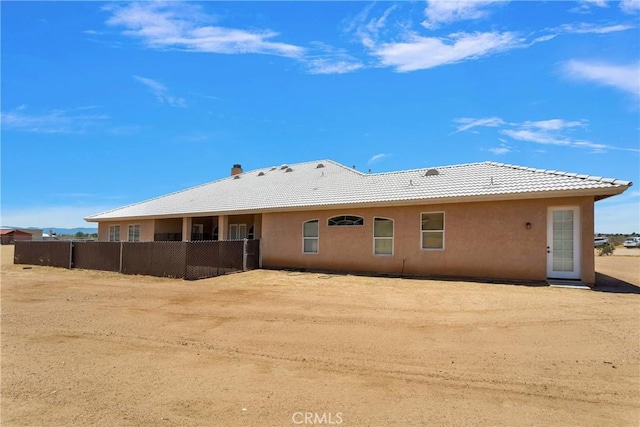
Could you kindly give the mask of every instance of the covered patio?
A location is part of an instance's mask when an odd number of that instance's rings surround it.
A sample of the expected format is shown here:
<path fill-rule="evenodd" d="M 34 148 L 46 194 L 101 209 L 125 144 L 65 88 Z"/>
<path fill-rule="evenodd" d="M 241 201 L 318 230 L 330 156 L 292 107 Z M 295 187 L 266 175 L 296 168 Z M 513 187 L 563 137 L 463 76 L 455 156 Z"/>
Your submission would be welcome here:
<path fill-rule="evenodd" d="M 254 239 L 261 239 L 262 214 L 245 214 L 241 215 L 223 215 L 154 219 L 154 241 L 208 241 Z"/>

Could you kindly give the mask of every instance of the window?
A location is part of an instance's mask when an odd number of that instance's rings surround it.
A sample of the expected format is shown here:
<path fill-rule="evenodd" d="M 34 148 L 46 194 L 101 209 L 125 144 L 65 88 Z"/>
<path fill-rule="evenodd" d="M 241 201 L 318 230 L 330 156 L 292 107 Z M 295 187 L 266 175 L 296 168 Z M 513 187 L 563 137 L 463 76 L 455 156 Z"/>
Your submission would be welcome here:
<path fill-rule="evenodd" d="M 246 238 L 247 234 L 247 229 L 246 224 L 231 224 L 229 227 L 229 240 L 237 240 Z"/>
<path fill-rule="evenodd" d="M 303 223 L 303 253 L 318 253 L 319 239 L 319 220 L 311 220 Z"/>
<path fill-rule="evenodd" d="M 204 240 L 204 224 L 192 224 L 192 227 L 191 240 Z"/>
<path fill-rule="evenodd" d="M 219 240 L 219 231 L 218 226 L 216 226 L 213 231 L 212 239 L 215 241 Z"/>
<path fill-rule="evenodd" d="M 336 216 L 328 219 L 328 227 L 343 226 L 361 226 L 364 224 L 364 220 L 362 217 L 350 215 L 344 215 L 340 216 Z"/>
<path fill-rule="evenodd" d="M 115 242 L 120 241 L 120 225 L 112 225 L 110 226 L 109 227 L 109 241 L 111 242 Z"/>
<path fill-rule="evenodd" d="M 444 249 L 444 212 L 421 213 L 421 249 Z"/>
<path fill-rule="evenodd" d="M 393 220 L 382 218 L 374 218 L 374 254 L 379 255 L 393 255 L 393 237 L 394 233 L 393 224 Z"/>
<path fill-rule="evenodd" d="M 129 225 L 128 228 L 128 241 L 131 242 L 139 242 L 140 240 L 140 232 L 141 226 L 138 224 L 134 225 Z"/>
<path fill-rule="evenodd" d="M 252 240 L 253 240 L 255 236 L 254 231 L 254 225 L 251 225 L 249 228 L 247 235 L 247 239 Z"/>

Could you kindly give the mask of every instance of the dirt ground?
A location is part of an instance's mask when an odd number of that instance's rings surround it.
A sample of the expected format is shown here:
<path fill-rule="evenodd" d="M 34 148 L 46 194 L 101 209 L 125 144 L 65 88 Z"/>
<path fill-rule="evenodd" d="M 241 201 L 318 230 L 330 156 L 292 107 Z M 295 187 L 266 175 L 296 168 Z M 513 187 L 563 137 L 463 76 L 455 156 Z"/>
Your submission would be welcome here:
<path fill-rule="evenodd" d="M 363 277 L 259 270 L 193 282 L 101 272 L 12 265 L 10 247 L 3 247 L 1 281 L 1 425 L 161 425 L 276 426 L 315 425 L 372 426 L 445 425 L 552 425 L 640 425 L 640 257 L 622 256 L 596 257 L 597 270 L 608 283 L 601 291 L 509 285 Z"/>

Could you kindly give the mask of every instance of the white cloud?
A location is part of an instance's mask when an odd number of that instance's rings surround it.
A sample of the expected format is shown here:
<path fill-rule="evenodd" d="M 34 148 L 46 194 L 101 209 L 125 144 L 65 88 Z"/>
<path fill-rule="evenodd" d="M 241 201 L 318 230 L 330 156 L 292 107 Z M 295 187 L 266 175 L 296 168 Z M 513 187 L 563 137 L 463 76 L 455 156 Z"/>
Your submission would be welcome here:
<path fill-rule="evenodd" d="M 596 153 L 600 153 L 605 152 L 609 149 L 616 149 L 615 147 L 611 147 L 604 144 L 594 143 L 589 141 L 585 141 L 580 140 L 572 142 L 572 146 L 583 148 L 588 148 L 593 150 L 592 152 Z"/>
<path fill-rule="evenodd" d="M 363 68 L 363 64 L 359 62 L 352 62 L 344 60 L 335 60 L 327 58 L 316 58 L 304 61 L 307 63 L 309 74 L 343 74 L 352 72 Z"/>
<path fill-rule="evenodd" d="M 587 128 L 588 120 L 576 120 L 552 119 L 536 121 L 526 121 L 519 123 L 509 123 L 498 117 L 490 117 L 488 118 L 457 118 L 453 120 L 460 125 L 453 134 L 460 132 L 467 131 L 474 133 L 473 128 L 478 127 L 488 127 L 499 128 L 498 133 L 517 141 L 531 142 L 536 144 L 562 146 L 581 149 L 589 149 L 593 153 L 601 153 L 610 150 L 626 151 L 639 153 L 640 149 L 634 148 L 619 147 L 590 141 L 580 138 L 576 138 L 571 134 L 579 128 Z M 506 143 L 504 139 L 498 138 L 501 145 L 488 150 L 496 154 L 505 154 L 513 150 Z"/>
<path fill-rule="evenodd" d="M 620 3 L 620 8 L 621 8 L 623 12 L 630 14 L 637 13 L 640 9 L 640 0 L 622 0 Z"/>
<path fill-rule="evenodd" d="M 550 130 L 560 130 L 575 127 L 582 127 L 586 126 L 586 120 L 574 121 L 566 121 L 562 119 L 549 119 L 551 120 L 535 121 L 525 121 L 523 124 L 524 127 L 532 128 L 536 128 L 549 131 Z"/>
<path fill-rule="evenodd" d="M 573 79 L 592 82 L 603 85 L 612 87 L 640 97 L 640 63 L 625 65 L 618 65 L 600 62 L 581 61 L 577 60 L 572 60 L 563 64 L 562 70 L 568 77 Z"/>
<path fill-rule="evenodd" d="M 550 35 L 546 35 L 540 36 L 536 38 L 530 43 L 531 45 L 536 43 L 548 41 L 553 39 L 557 37 L 557 34 L 548 34 Z"/>
<path fill-rule="evenodd" d="M 546 132 L 526 129 L 504 129 L 499 132 L 513 139 L 541 144 L 560 145 L 570 145 L 570 142 L 564 137 Z"/>
<path fill-rule="evenodd" d="M 504 155 L 514 151 L 513 150 L 509 145 L 502 143 L 499 146 L 490 148 L 487 150 L 489 151 L 496 155 Z"/>
<path fill-rule="evenodd" d="M 358 40 L 376 60 L 376 67 L 393 67 L 396 71 L 405 72 L 420 70 L 482 58 L 512 49 L 528 47 L 531 43 L 512 32 L 489 31 L 485 32 L 458 32 L 442 36 L 424 36 L 413 30 L 411 21 L 395 16 L 392 22 L 392 13 L 400 7 L 396 4 L 386 9 L 380 17 L 369 17 L 373 6 L 369 5 L 350 22 L 346 26 L 346 30 L 353 33 Z M 470 16 L 465 11 L 474 10 L 479 13 L 480 9 L 473 5 L 477 2 L 454 2 L 455 6 L 451 16 Z M 499 3 L 483 1 L 477 4 Z M 434 8 L 442 7 L 434 4 Z"/>
<path fill-rule="evenodd" d="M 186 107 L 186 102 L 183 98 L 175 97 L 169 94 L 168 88 L 159 82 L 152 79 L 138 76 L 133 76 L 134 79 L 147 87 L 160 103 L 166 103 L 171 106 L 176 107 Z"/>
<path fill-rule="evenodd" d="M 603 153 L 610 150 L 625 151 L 640 153 L 640 149 L 634 148 L 616 147 L 611 145 L 603 144 L 573 137 L 564 132 L 572 127 L 581 126 L 586 126 L 586 121 L 577 121 L 569 122 L 558 119 L 535 122 L 526 122 L 519 124 L 513 124 L 514 129 L 501 129 L 500 133 L 516 140 L 530 142 L 547 145 L 559 145 L 576 148 L 590 149 L 592 153 Z"/>
<path fill-rule="evenodd" d="M 425 28 L 433 29 L 439 27 L 440 25 L 462 20 L 467 20 L 483 18 L 489 14 L 487 7 L 506 2 L 498 0 L 476 0 L 472 1 L 450 0 L 446 1 L 438 0 L 428 0 L 426 8 L 424 12 L 426 19 L 422 24 Z"/>
<path fill-rule="evenodd" d="M 271 41 L 279 33 L 268 30 L 245 30 L 211 25 L 215 19 L 203 12 L 200 6 L 188 3 L 176 2 L 134 2 L 124 6 L 106 6 L 104 9 L 112 13 L 106 24 L 125 28 L 123 34 L 141 39 L 144 44 L 153 49 L 179 49 L 189 51 L 228 54 L 241 54 L 245 53 L 264 54 L 298 58 L 304 54 L 304 48 L 290 44 Z"/>
<path fill-rule="evenodd" d="M 574 7 L 569 10 L 571 12 L 585 14 L 590 13 L 592 7 L 606 8 L 609 7 L 606 0 L 581 0 L 578 6 Z"/>
<path fill-rule="evenodd" d="M 522 41 L 513 33 L 488 32 L 490 33 L 461 33 L 451 34 L 448 38 L 428 37 L 423 37 L 413 33 L 408 34 L 405 42 L 399 42 L 383 43 L 373 48 L 372 53 L 380 58 L 382 65 L 395 67 L 397 71 L 404 72 L 420 70 L 487 56 L 522 46 Z"/>
<path fill-rule="evenodd" d="M 475 127 L 483 126 L 484 127 L 496 127 L 504 125 L 505 123 L 501 118 L 497 117 L 491 117 L 487 118 L 482 118 L 478 119 L 470 118 L 457 118 L 453 120 L 462 125 L 458 126 L 454 134 L 460 132 L 466 131 Z"/>
<path fill-rule="evenodd" d="M 342 74 L 352 72 L 362 68 L 364 65 L 358 60 L 349 54 L 343 49 L 338 49 L 323 43 L 315 42 L 313 44 L 315 52 L 309 52 L 301 61 L 305 63 L 310 74 Z"/>
<path fill-rule="evenodd" d="M 376 164 L 385 158 L 390 157 L 390 154 L 382 153 L 372 156 L 368 161 L 367 164 L 370 165 Z"/>
<path fill-rule="evenodd" d="M 220 54 L 265 54 L 291 58 L 300 61 L 310 74 L 342 74 L 355 71 L 365 67 L 362 63 L 344 50 L 336 49 L 321 43 L 313 43 L 311 49 L 291 44 L 273 41 L 279 34 L 275 31 L 260 29 L 246 30 L 215 25 L 216 18 L 204 13 L 201 6 L 184 2 L 135 2 L 121 7 L 110 5 L 103 8 L 113 15 L 106 21 L 109 25 L 124 28 L 123 34 L 139 39 L 147 47 L 160 50 L 169 49 Z M 146 81 L 138 79 L 147 85 L 160 101 L 175 106 L 184 106 L 184 99 L 168 97 L 165 87 L 154 81 Z"/>
<path fill-rule="evenodd" d="M 28 114 L 26 106 L 22 105 L 13 111 L 0 114 L 0 122 L 5 129 L 9 129 L 26 132 L 50 134 L 65 134 L 84 133 L 97 126 L 104 121 L 110 118 L 107 114 L 85 114 L 80 112 L 97 108 L 95 107 L 84 107 L 67 110 L 52 110 L 44 113 L 36 114 Z"/>
<path fill-rule="evenodd" d="M 580 23 L 578 24 L 565 24 L 557 28 L 556 31 L 563 33 L 574 34 L 605 34 L 629 30 L 633 29 L 638 27 L 626 24 L 606 25 L 597 25 L 589 23 Z"/>
<path fill-rule="evenodd" d="M 380 18 L 370 20 L 369 23 L 359 28 L 358 33 L 364 46 L 371 49 L 375 48 L 380 32 L 384 30 L 387 21 L 390 15 L 397 7 L 397 5 L 393 5 L 385 10 L 385 11 Z"/>
<path fill-rule="evenodd" d="M 353 33 L 361 43 L 378 62 L 377 66 L 392 67 L 399 72 L 409 72 L 484 58 L 511 50 L 527 48 L 535 44 L 549 41 L 566 34 L 606 34 L 634 29 L 637 25 L 612 23 L 606 24 L 578 23 L 562 25 L 554 28 L 549 28 L 524 35 L 518 32 L 500 31 L 457 32 L 446 35 L 427 36 L 418 31 L 413 31 L 411 22 L 397 17 L 391 22 L 391 13 L 400 7 L 394 4 L 386 9 L 380 17 L 369 17 L 374 5 L 368 5 L 350 22 L 345 25 L 347 31 Z M 432 29 L 446 23 L 462 20 L 482 18 L 489 13 L 490 7 L 506 3 L 505 1 L 484 0 L 470 1 L 450 0 L 452 1 L 429 1 L 425 10 L 426 21 L 422 23 L 425 28 Z"/>
<path fill-rule="evenodd" d="M 608 7 L 607 1 L 605 0 L 582 0 L 582 3 L 589 5 L 595 6 L 603 8 Z"/>

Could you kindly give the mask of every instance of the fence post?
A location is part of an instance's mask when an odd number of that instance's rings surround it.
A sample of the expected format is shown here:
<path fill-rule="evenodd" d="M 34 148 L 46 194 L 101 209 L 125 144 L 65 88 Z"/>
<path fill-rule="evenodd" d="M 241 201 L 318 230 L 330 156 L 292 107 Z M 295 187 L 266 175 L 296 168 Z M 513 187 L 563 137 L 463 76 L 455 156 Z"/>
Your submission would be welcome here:
<path fill-rule="evenodd" d="M 243 240 L 243 271 L 247 271 L 247 259 L 248 255 L 247 250 L 247 243 L 248 241 L 245 237 Z"/>
<path fill-rule="evenodd" d="M 73 252 L 74 242 L 72 241 L 70 242 L 69 251 L 69 269 L 72 269 L 73 265 Z"/>
<path fill-rule="evenodd" d="M 122 273 L 123 259 L 123 243 L 124 242 L 120 241 L 119 267 L 119 273 Z"/>
<path fill-rule="evenodd" d="M 263 246 L 263 242 L 261 238 L 259 241 L 259 251 L 258 258 L 259 268 L 262 269 L 262 260 Z"/>
<path fill-rule="evenodd" d="M 182 242 L 184 246 L 184 263 L 183 278 L 184 280 L 188 280 L 189 265 L 190 259 L 189 260 L 190 250 L 190 244 L 193 242 Z"/>

